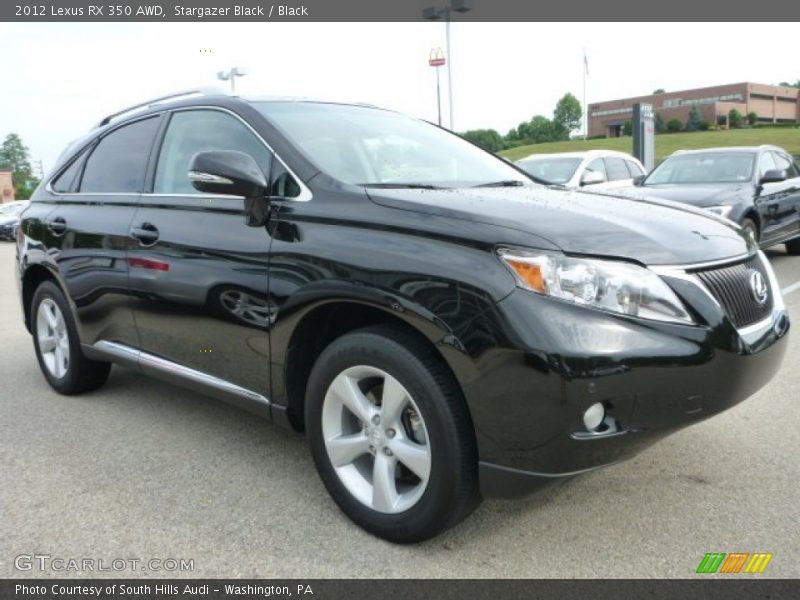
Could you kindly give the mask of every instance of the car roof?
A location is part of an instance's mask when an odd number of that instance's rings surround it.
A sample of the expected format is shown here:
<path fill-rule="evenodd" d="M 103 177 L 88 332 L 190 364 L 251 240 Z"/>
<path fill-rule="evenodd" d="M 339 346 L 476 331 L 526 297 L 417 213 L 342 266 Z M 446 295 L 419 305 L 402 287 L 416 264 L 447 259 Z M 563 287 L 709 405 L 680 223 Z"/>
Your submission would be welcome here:
<path fill-rule="evenodd" d="M 786 150 L 777 146 L 771 145 L 761 145 L 757 146 L 737 146 L 717 147 L 686 150 L 677 150 L 670 156 L 679 155 L 713 153 L 736 153 L 747 152 L 756 153 L 765 150 L 770 150 L 777 151 L 788 154 Z"/>
<path fill-rule="evenodd" d="M 551 153 L 532 154 L 518 160 L 517 162 L 542 158 L 553 158 L 562 157 L 567 158 L 571 157 L 585 159 L 609 156 L 637 160 L 633 156 L 627 153 L 613 150 L 609 150 L 595 149 L 596 150 L 575 151 L 571 152 Z"/>

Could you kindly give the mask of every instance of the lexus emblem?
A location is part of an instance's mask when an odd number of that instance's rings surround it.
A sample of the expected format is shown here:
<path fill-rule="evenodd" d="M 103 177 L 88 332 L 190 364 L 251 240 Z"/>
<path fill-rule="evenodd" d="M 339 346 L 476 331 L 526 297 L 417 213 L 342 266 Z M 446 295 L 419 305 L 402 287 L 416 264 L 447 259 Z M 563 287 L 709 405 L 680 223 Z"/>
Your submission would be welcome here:
<path fill-rule="evenodd" d="M 753 298 L 759 305 L 763 305 L 766 303 L 768 296 L 768 287 L 764 278 L 760 272 L 754 270 L 751 273 L 749 281 L 750 286 Z"/>

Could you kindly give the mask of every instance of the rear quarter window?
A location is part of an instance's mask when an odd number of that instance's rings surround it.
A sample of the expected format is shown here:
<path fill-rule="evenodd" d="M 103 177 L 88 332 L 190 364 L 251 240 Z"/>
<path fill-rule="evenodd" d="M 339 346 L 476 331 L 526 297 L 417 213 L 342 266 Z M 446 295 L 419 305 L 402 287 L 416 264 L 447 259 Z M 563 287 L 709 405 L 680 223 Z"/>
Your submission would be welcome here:
<path fill-rule="evenodd" d="M 115 129 L 101 139 L 87 159 L 80 185 L 80 192 L 99 193 L 138 193 L 142 191 L 147 163 L 159 122 L 159 116 L 143 119 Z"/>

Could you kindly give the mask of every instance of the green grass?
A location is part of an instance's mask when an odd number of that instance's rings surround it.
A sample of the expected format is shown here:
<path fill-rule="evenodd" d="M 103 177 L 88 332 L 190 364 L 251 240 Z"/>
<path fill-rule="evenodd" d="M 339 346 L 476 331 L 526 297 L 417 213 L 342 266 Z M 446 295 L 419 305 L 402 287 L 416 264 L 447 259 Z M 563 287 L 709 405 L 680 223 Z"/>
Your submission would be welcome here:
<path fill-rule="evenodd" d="M 675 151 L 681 149 L 695 149 L 728 146 L 751 146 L 763 144 L 772 144 L 783 148 L 793 155 L 800 155 L 800 128 L 755 128 L 747 129 L 667 134 L 657 134 L 655 143 L 656 161 L 659 162 Z M 603 149 L 632 152 L 632 137 L 566 141 L 536 144 L 519 147 L 499 152 L 511 160 L 517 160 L 531 154 L 566 152 Z"/>

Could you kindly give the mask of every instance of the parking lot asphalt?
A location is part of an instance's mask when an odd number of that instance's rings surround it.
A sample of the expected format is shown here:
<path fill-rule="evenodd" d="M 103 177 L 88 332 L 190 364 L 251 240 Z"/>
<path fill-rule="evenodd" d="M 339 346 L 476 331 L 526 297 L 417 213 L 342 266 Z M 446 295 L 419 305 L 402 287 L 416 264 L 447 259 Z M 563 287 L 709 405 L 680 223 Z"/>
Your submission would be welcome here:
<path fill-rule="evenodd" d="M 52 392 L 39 372 L 31 340 L 22 323 L 13 272 L 13 243 L 0 243 L 0 577 L 150 576 L 336 578 L 343 577 L 691 577 L 706 552 L 769 552 L 775 555 L 762 577 L 800 577 L 800 425 L 800 285 L 785 297 L 795 327 L 783 369 L 770 385 L 737 407 L 665 439 L 629 462 L 588 474 L 521 501 L 487 501 L 461 525 L 423 545 L 395 546 L 364 533 L 341 514 L 318 480 L 304 439 L 216 401 L 115 366 L 106 386 L 91 394 L 67 398 Z M 32 554 L 110 562 L 114 559 L 193 559 L 195 570 L 178 573 L 142 569 L 88 573 L 15 569 L 15 556 Z M 782 248 L 768 253 L 784 289 L 800 280 L 800 257 L 787 257 Z"/>

